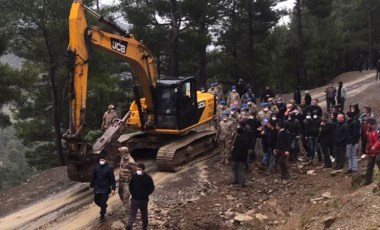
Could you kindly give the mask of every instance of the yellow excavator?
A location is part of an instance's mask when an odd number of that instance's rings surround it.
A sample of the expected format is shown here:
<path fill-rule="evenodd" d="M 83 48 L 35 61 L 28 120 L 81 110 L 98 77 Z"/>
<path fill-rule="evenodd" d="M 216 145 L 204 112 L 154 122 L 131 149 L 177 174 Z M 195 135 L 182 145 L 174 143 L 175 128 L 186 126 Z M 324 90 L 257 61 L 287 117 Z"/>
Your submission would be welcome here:
<path fill-rule="evenodd" d="M 196 90 L 195 79 L 191 77 L 182 78 L 178 77 L 162 78 L 158 76 L 154 59 L 150 51 L 130 34 L 86 6 L 82 0 L 75 0 L 72 4 L 69 19 L 69 42 L 68 51 L 70 63 L 70 71 L 68 92 L 69 110 L 68 130 L 63 136 L 67 144 L 68 175 L 71 180 L 82 182 L 90 181 L 93 169 L 97 162 L 99 153 L 104 149 L 108 154 L 108 162 L 115 167 L 120 163 L 121 154 L 117 151 L 117 147 L 126 146 L 132 153 L 137 150 L 157 150 L 156 162 L 159 170 L 172 171 L 180 170 L 187 163 L 198 157 L 209 153 L 211 149 L 215 147 L 216 132 L 211 125 L 215 112 L 215 100 L 213 95 L 208 93 L 202 93 Z M 134 93 L 135 99 L 126 115 L 121 119 L 115 119 L 112 124 L 94 144 L 90 144 L 86 139 L 85 121 L 88 74 L 89 46 L 97 47 L 123 58 L 129 64 L 132 75 L 139 83 L 140 87 L 134 86 Z M 101 22 L 112 27 L 115 33 L 104 32 L 99 27 L 87 25 L 85 12 L 93 16 Z M 128 134 L 123 134 L 126 127 L 134 128 L 136 132 Z"/>

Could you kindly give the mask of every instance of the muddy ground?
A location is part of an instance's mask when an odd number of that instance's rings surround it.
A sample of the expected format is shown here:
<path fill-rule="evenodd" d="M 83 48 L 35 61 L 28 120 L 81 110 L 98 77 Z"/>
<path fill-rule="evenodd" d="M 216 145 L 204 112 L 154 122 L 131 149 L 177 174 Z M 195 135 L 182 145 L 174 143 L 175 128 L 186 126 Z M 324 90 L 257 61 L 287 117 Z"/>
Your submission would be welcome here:
<path fill-rule="evenodd" d="M 356 184 L 352 187 L 352 178 L 343 172 L 331 175 L 331 169 L 323 169 L 321 163 L 305 167 L 302 162 L 290 165 L 291 179 L 284 181 L 280 179 L 278 174 L 268 175 L 253 163 L 247 174 L 248 185 L 245 189 L 231 185 L 231 166 L 219 163 L 218 155 L 207 161 L 198 163 L 177 173 L 163 173 L 152 170 L 151 172 L 156 184 L 156 190 L 150 200 L 150 229 L 345 229 L 380 229 L 380 219 L 377 217 L 380 209 L 380 190 L 376 183 L 365 187 Z M 93 204 L 91 191 L 87 190 L 88 184 L 73 183 L 67 179 L 65 166 L 41 173 L 24 184 L 4 192 L 0 197 L 0 229 L 124 229 L 128 212 L 127 205 L 121 204 L 117 196 L 110 198 L 107 222 L 102 225 L 98 223 L 98 208 Z M 374 72 L 352 72 L 339 77 L 336 81 L 341 79 L 346 83 L 350 82 L 351 95 L 345 105 L 359 103 L 360 107 L 370 105 L 376 113 L 380 115 L 380 106 L 378 95 L 379 83 L 374 83 Z M 324 99 L 320 89 L 311 90 L 311 94 Z M 365 168 L 365 159 L 360 164 L 360 176 Z M 140 229 L 140 218 L 135 228 Z"/>

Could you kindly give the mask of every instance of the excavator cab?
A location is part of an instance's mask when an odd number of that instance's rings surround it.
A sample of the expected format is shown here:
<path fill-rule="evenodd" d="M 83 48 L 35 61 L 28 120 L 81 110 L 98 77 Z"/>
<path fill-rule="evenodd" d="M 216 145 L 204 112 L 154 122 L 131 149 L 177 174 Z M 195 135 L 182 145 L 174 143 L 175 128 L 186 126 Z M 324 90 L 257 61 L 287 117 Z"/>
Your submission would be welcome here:
<path fill-rule="evenodd" d="M 186 78 L 181 78 L 169 79 L 171 78 L 162 79 L 157 82 L 158 84 L 155 97 L 156 101 L 156 127 L 157 129 L 176 130 L 180 130 L 185 129 L 193 125 L 197 122 L 195 114 L 197 114 L 197 96 L 194 78 L 190 77 Z"/>

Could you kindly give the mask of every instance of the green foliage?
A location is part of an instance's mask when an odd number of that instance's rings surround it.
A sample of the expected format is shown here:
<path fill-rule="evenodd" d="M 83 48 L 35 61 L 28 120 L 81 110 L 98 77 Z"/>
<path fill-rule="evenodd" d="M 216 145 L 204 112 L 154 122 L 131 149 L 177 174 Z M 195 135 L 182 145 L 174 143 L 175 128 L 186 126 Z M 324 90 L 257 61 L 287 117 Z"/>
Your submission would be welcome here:
<path fill-rule="evenodd" d="M 36 147 L 32 150 L 25 153 L 26 158 L 29 165 L 34 167 L 38 170 L 42 171 L 53 167 L 59 166 L 59 162 L 57 157 L 55 153 L 56 149 L 55 145 L 51 143 L 45 143 L 47 144 L 42 144 Z"/>
<path fill-rule="evenodd" d="M 29 166 L 25 158 L 24 153 L 29 149 L 22 145 L 15 135 L 15 130 L 11 127 L 4 129 L 0 129 L 0 167 L 0 190 L 7 189 L 23 182 L 34 174 L 36 170 Z"/>

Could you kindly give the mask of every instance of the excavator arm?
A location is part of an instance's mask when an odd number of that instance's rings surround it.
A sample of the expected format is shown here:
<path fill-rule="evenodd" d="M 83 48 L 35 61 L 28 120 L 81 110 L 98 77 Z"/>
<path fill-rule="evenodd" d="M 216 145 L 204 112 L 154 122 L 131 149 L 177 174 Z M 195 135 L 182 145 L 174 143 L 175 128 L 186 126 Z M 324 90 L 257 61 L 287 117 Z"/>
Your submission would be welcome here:
<path fill-rule="evenodd" d="M 68 90 L 69 112 L 68 131 L 62 136 L 66 141 L 68 148 L 68 174 L 71 179 L 77 181 L 88 181 L 92 168 L 96 162 L 97 155 L 103 149 L 116 149 L 116 140 L 122 133 L 128 120 L 137 127 L 144 129 L 144 124 L 143 119 L 147 116 L 154 116 L 154 108 L 153 97 L 158 78 L 156 69 L 152 55 L 146 47 L 116 25 L 99 15 L 91 9 L 84 5 L 83 0 L 75 0 L 72 4 L 69 19 L 69 41 L 68 52 L 70 67 L 70 74 Z M 88 76 L 89 47 L 91 45 L 100 48 L 120 57 L 124 58 L 131 68 L 132 75 L 140 83 L 142 92 L 144 97 L 143 99 L 137 98 L 133 104 L 134 107 L 139 107 L 132 112 L 130 112 L 122 119 L 114 122 L 112 125 L 94 145 L 90 145 L 85 139 L 86 132 L 85 127 L 85 122 Z M 101 22 L 110 26 L 121 35 L 108 33 L 95 26 L 89 26 L 86 21 L 85 12 L 93 16 Z M 113 166 L 120 160 L 119 157 L 115 157 Z M 136 91 L 136 98 L 138 94 Z"/>
<path fill-rule="evenodd" d="M 120 155 L 117 150 L 120 145 L 127 146 L 131 152 L 138 149 L 150 149 L 157 150 L 156 162 L 160 170 L 176 171 L 184 164 L 197 156 L 207 152 L 213 148 L 215 132 L 209 129 L 208 123 L 212 121 L 215 113 L 215 99 L 212 94 L 197 92 L 194 77 L 176 77 L 158 78 L 155 64 L 152 55 L 148 49 L 131 35 L 85 6 L 82 0 L 74 0 L 71 9 L 69 19 L 69 44 L 68 51 L 71 66 L 68 90 L 69 108 L 69 124 L 68 131 L 63 135 L 68 147 L 68 174 L 70 179 L 81 182 L 89 181 L 99 153 L 104 149 L 108 151 L 108 161 L 114 168 L 120 161 Z M 93 145 L 86 142 L 85 117 L 86 109 L 88 74 L 89 45 L 94 46 L 123 58 L 130 66 L 133 77 L 140 83 L 143 98 L 140 97 L 137 87 L 134 87 L 135 101 L 130 105 L 130 110 L 122 119 L 114 120 L 111 125 Z M 108 33 L 95 26 L 89 26 L 86 21 L 85 12 L 95 17 L 99 21 L 112 27 L 118 34 Z M 144 131 L 121 136 L 126 126 Z"/>
<path fill-rule="evenodd" d="M 138 41 L 134 39 L 132 35 L 126 34 L 122 36 L 105 32 L 94 26 L 88 26 L 85 15 L 85 11 L 99 20 L 111 26 L 121 33 L 124 32 L 115 25 L 109 22 L 92 10 L 84 5 L 83 1 L 78 0 L 73 2 L 70 13 L 69 20 L 69 29 L 70 37 L 68 50 L 72 65 L 70 81 L 69 99 L 71 100 L 70 107 L 69 133 L 80 138 L 83 127 L 85 117 L 88 74 L 88 63 L 89 57 L 88 48 L 90 44 L 105 50 L 123 58 L 128 62 L 131 68 L 132 74 L 140 84 L 142 92 L 145 98 L 145 104 L 144 109 L 147 114 L 154 112 L 153 94 L 157 81 L 157 72 L 152 55 L 146 47 Z"/>

